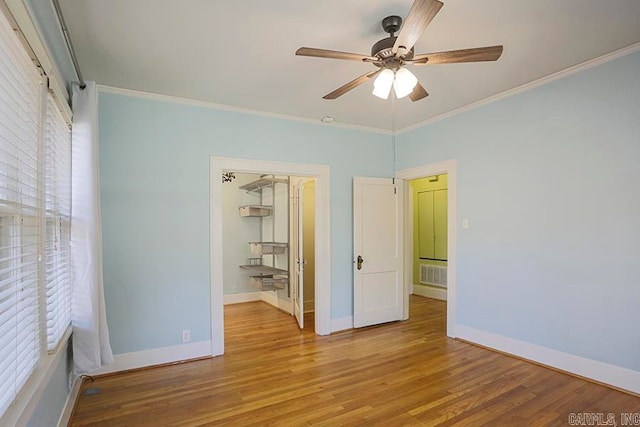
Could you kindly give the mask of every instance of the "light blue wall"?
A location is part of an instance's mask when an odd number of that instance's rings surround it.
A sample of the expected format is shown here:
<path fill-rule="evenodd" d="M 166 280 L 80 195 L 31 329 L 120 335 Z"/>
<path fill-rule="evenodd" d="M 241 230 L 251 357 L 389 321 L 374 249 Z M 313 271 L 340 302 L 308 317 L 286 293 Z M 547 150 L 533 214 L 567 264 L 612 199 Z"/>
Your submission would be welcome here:
<path fill-rule="evenodd" d="M 640 190 L 640 53 L 636 53 L 523 93 L 398 136 L 399 168 L 428 164 L 448 159 L 458 159 L 458 211 L 457 270 L 458 323 L 464 325 L 596 360 L 640 371 L 640 308 Z M 469 230 L 460 228 L 461 218 L 469 218 Z"/>
<path fill-rule="evenodd" d="M 462 217 L 470 218 L 469 230 L 458 229 L 458 320 L 462 324 L 640 371 L 640 340 L 632 328 L 640 323 L 640 272 L 634 265 L 640 257 L 640 203 L 636 184 L 640 177 L 640 83 L 640 54 L 635 54 L 535 89 L 399 136 L 398 168 L 427 164 L 446 159 L 458 159 L 458 226 Z M 180 329 L 191 328 L 194 341 L 209 339 L 208 159 L 209 155 L 331 164 L 332 319 L 351 315 L 351 179 L 352 175 L 389 176 L 390 168 L 387 136 L 113 95 L 100 94 L 100 117 L 106 296 L 113 348 L 118 353 L 178 344 Z M 66 81 L 74 79 L 49 0 L 28 0 Z"/>
<path fill-rule="evenodd" d="M 238 113 L 101 92 L 99 99 L 100 141 L 100 170 L 103 224 L 104 277 L 107 315 L 113 349 L 116 354 L 180 344 L 182 329 L 191 329 L 192 341 L 210 340 L 209 267 L 210 262 L 209 241 L 209 157 L 219 156 L 331 165 L 331 315 L 334 319 L 352 315 L 352 179 L 354 175 L 371 176 L 392 176 L 390 139 L 387 135 Z"/>

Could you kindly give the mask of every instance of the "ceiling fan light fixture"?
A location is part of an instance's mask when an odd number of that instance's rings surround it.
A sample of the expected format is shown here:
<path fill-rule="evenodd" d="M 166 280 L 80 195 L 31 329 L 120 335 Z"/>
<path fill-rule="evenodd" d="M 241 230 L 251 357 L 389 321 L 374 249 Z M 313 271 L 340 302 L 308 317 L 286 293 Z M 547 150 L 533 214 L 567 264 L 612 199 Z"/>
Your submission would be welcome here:
<path fill-rule="evenodd" d="M 387 99 L 391 90 L 391 88 L 394 83 L 394 72 L 389 69 L 385 69 L 377 77 L 374 82 L 374 88 L 372 94 L 382 99 Z"/>
<path fill-rule="evenodd" d="M 396 73 L 393 85 L 396 96 L 399 99 L 411 94 L 416 85 L 418 81 L 415 75 L 405 68 L 400 68 Z"/>

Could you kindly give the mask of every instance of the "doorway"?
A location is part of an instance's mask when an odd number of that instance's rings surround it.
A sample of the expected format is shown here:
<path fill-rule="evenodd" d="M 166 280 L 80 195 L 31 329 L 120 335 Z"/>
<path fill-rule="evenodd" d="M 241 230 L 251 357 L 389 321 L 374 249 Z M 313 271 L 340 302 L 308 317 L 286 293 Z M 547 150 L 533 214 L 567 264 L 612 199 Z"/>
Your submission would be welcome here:
<path fill-rule="evenodd" d="M 396 171 L 396 177 L 404 180 L 405 196 L 403 208 L 404 214 L 404 271 L 405 283 L 404 314 L 403 318 L 408 319 L 409 315 L 409 296 L 412 292 L 414 260 L 413 252 L 414 248 L 414 220 L 413 216 L 414 208 L 409 185 L 410 180 L 443 174 L 447 175 L 447 245 L 446 297 L 447 301 L 447 336 L 455 339 L 456 335 L 455 327 L 456 323 L 456 265 L 457 208 L 456 199 L 457 160 L 449 160 L 442 162 L 400 170 Z"/>
<path fill-rule="evenodd" d="M 290 274 L 291 297 L 293 302 L 293 314 L 297 321 L 300 328 L 302 329 L 315 321 L 314 317 L 315 305 L 314 301 L 315 289 L 315 206 L 316 202 L 315 191 L 315 178 L 301 177 L 290 177 L 290 211 L 291 225 L 290 232 L 291 240 L 290 261 L 291 265 Z"/>
<path fill-rule="evenodd" d="M 211 197 L 211 227 L 210 232 L 211 254 L 211 329 L 212 355 L 224 354 L 224 260 L 223 237 L 223 203 L 222 176 L 225 171 L 231 171 L 242 173 L 265 174 L 287 176 L 307 177 L 315 179 L 315 208 L 314 212 L 315 232 L 314 259 L 314 294 L 315 334 L 326 335 L 330 333 L 330 241 L 329 216 L 330 209 L 329 190 L 329 167 L 324 165 L 304 164 L 211 157 L 210 175 Z"/>
<path fill-rule="evenodd" d="M 223 171 L 223 284 L 225 305 L 256 301 L 262 301 L 284 312 L 294 316 L 300 328 L 304 327 L 306 312 L 307 324 L 314 331 L 313 313 L 314 309 L 315 255 L 315 178 L 264 174 L 254 174 L 231 171 Z"/>
<path fill-rule="evenodd" d="M 413 249 L 412 290 L 412 294 L 444 301 L 447 299 L 447 249 L 448 245 L 447 232 L 447 211 L 448 203 L 447 174 L 440 174 L 409 181 L 412 208 L 413 228 Z"/>

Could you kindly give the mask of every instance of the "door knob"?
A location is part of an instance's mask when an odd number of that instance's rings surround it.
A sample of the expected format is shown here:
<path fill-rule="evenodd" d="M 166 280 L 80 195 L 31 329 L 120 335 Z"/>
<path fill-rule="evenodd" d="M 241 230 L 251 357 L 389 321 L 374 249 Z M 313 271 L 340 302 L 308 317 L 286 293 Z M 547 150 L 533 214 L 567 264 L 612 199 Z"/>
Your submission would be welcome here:
<path fill-rule="evenodd" d="M 362 265 L 364 261 L 364 259 L 359 255 L 358 254 L 357 261 L 357 269 L 360 270 L 362 269 Z"/>

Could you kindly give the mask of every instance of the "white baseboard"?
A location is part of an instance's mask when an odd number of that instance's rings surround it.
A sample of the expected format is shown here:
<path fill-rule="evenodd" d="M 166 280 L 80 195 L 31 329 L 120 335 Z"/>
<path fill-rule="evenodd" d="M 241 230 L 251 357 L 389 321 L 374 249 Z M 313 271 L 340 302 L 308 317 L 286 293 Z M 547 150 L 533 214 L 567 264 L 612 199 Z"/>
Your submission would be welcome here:
<path fill-rule="evenodd" d="M 640 390 L 640 372 L 571 354 L 562 352 L 526 342 L 458 324 L 455 329 L 458 338 L 532 361 L 602 383 L 638 394 Z"/>
<path fill-rule="evenodd" d="M 278 298 L 276 292 L 270 291 L 261 292 L 262 297 L 262 301 L 263 301 L 277 308 L 290 314 L 293 314 L 293 305 L 291 301 L 285 301 Z"/>
<path fill-rule="evenodd" d="M 65 402 L 64 407 L 57 424 L 58 427 L 67 427 L 71 418 L 73 412 L 74 406 L 78 398 L 80 391 L 82 383 L 82 377 L 75 377 L 72 387 L 69 393 Z"/>
<path fill-rule="evenodd" d="M 331 319 L 331 331 L 332 333 L 349 329 L 353 329 L 353 316 L 347 316 L 349 317 L 345 317 L 337 319 Z"/>
<path fill-rule="evenodd" d="M 103 367 L 98 370 L 91 372 L 90 375 L 98 375 L 123 371 L 157 365 L 210 356 L 212 353 L 212 345 L 211 341 L 196 342 L 135 352 L 114 355 L 115 363 Z"/>
<path fill-rule="evenodd" d="M 224 295 L 224 305 L 241 303 L 257 301 L 262 301 L 262 292 L 249 292 L 251 293 L 246 293 L 232 294 Z"/>
<path fill-rule="evenodd" d="M 447 300 L 447 290 L 445 289 L 438 288 L 427 286 L 413 285 L 413 289 L 412 293 L 416 295 L 440 300 L 445 301 Z"/>

